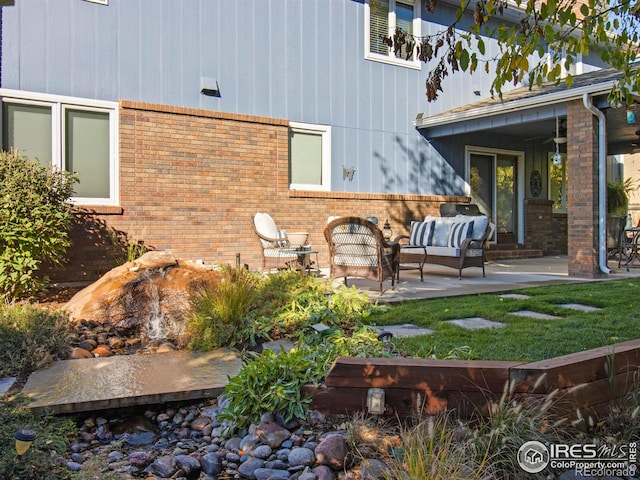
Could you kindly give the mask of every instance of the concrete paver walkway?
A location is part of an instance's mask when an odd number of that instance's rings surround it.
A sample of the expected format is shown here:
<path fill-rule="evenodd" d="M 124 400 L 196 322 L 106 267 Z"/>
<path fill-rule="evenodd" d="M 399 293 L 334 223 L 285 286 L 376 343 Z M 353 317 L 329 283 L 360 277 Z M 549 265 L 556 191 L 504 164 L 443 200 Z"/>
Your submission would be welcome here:
<path fill-rule="evenodd" d="M 33 372 L 21 392 L 31 398 L 30 409 L 37 414 L 48 412 L 56 414 L 96 410 L 215 397 L 223 390 L 227 383 L 227 375 L 234 376 L 240 372 L 241 360 L 237 352 L 223 349 L 206 352 L 181 351 L 141 355 L 132 355 L 58 361 L 47 368 Z"/>

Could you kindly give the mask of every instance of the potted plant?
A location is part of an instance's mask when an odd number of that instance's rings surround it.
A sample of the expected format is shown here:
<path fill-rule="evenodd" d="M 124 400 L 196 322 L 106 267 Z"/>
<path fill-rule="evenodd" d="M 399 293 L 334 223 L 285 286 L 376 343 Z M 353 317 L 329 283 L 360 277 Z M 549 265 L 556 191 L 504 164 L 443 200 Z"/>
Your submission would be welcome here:
<path fill-rule="evenodd" d="M 627 214 L 629 202 L 629 195 L 633 187 L 632 180 L 628 177 L 625 181 L 613 182 L 608 182 L 606 194 L 607 198 L 607 211 L 609 215 L 626 216 Z"/>

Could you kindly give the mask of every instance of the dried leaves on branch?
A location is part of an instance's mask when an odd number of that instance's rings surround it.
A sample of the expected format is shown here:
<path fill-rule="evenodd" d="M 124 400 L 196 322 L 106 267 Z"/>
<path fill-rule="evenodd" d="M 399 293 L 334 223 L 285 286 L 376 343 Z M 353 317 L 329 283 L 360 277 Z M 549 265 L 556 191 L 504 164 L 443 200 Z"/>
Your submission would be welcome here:
<path fill-rule="evenodd" d="M 426 84 L 427 101 L 434 101 L 443 90 L 442 82 L 450 74 L 461 71 L 473 73 L 481 67 L 485 73 L 492 75 L 491 93 L 501 95 L 506 84 L 538 86 L 544 82 L 565 82 L 570 88 L 575 65 L 587 55 L 597 55 L 604 64 L 620 70 L 622 76 L 610 93 L 610 100 L 615 104 L 630 100 L 631 93 L 640 91 L 640 78 L 635 64 L 639 54 L 640 4 L 637 0 L 550 0 L 546 1 L 534 0 L 481 0 L 477 1 L 461 0 L 453 22 L 436 33 L 421 37 L 415 37 L 398 28 L 393 35 L 383 39 L 396 56 L 408 60 L 415 58 L 430 66 Z M 432 13 L 439 7 L 436 0 L 424 0 L 425 12 Z M 511 11 L 519 21 L 506 21 L 504 14 Z M 492 44 L 492 53 L 488 56 L 485 42 Z"/>

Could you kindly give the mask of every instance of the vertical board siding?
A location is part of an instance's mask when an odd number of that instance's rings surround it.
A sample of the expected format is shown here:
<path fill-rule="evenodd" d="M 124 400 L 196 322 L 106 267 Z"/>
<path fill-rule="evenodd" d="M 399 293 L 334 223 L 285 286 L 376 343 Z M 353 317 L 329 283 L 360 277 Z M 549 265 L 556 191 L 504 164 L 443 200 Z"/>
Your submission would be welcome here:
<path fill-rule="evenodd" d="M 430 170 L 439 168 L 442 159 L 413 127 L 412 122 L 418 112 L 432 115 L 478 98 L 472 94 L 477 85 L 485 96 L 489 89 L 487 75 L 479 74 L 472 85 L 465 74 L 446 78 L 446 91 L 436 103 L 428 104 L 423 91 L 429 67 L 416 70 L 364 60 L 364 2 L 357 0 L 112 0 L 107 7 L 82 0 L 19 0 L 11 7 L 2 7 L 2 88 L 116 101 L 127 100 L 256 115 L 332 126 L 332 190 L 367 192 L 436 194 L 441 192 L 435 179 L 452 172 L 429 174 Z M 448 23 L 455 10 L 441 4 L 435 14 L 423 13 L 423 33 L 432 33 Z M 199 94 L 200 77 L 216 77 L 221 92 L 217 98 Z M 342 179 L 342 167 L 357 168 L 353 182 Z"/>

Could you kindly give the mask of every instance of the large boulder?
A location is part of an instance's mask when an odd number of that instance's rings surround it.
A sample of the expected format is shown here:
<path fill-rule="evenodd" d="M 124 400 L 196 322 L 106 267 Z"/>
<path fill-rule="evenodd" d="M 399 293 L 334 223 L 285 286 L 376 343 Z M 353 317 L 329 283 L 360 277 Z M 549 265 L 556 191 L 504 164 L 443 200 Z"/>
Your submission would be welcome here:
<path fill-rule="evenodd" d="M 189 261 L 178 261 L 170 252 L 152 251 L 145 254 L 135 261 L 126 263 L 111 270 L 98 280 L 73 296 L 64 307 L 73 321 L 85 320 L 112 325 L 115 329 L 124 333 L 135 332 L 149 338 L 177 338 L 184 334 L 184 319 L 190 308 L 190 299 L 203 287 L 214 285 L 221 277 L 220 273 Z"/>

